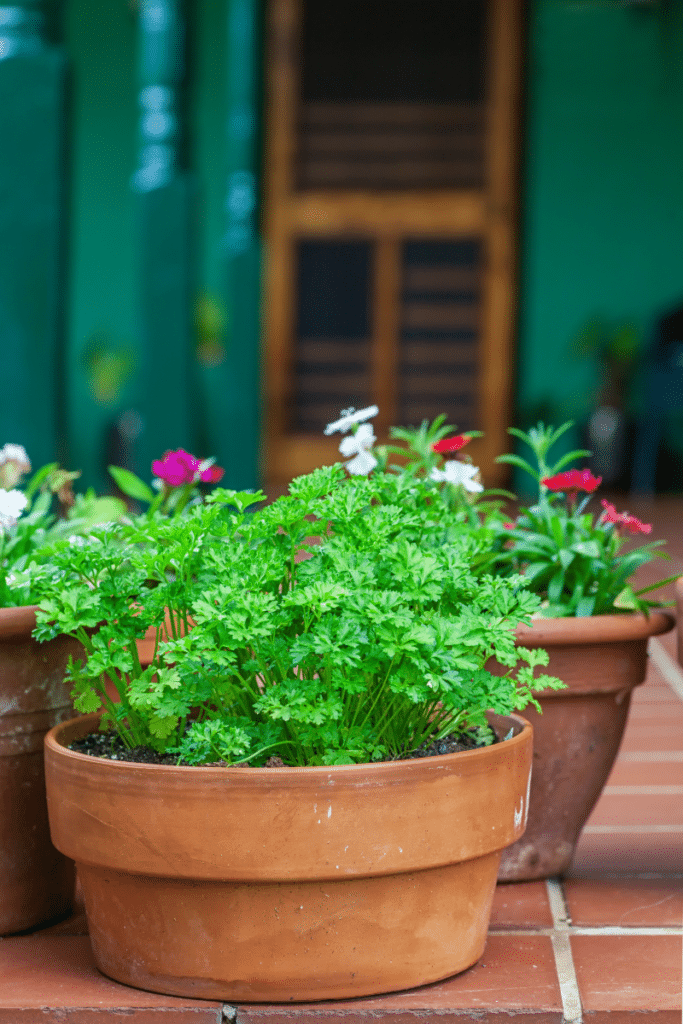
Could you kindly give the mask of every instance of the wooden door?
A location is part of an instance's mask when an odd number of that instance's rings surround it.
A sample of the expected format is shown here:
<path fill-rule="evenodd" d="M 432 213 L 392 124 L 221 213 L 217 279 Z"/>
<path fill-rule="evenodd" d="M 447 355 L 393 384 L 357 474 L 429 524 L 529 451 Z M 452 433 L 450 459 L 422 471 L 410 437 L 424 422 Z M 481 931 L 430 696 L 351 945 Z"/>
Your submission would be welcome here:
<path fill-rule="evenodd" d="M 517 113 L 520 79 L 522 0 L 350 0 L 334 5 L 325 0 L 270 0 L 266 57 L 268 76 L 264 226 L 266 237 L 265 316 L 265 479 L 273 485 L 338 458 L 338 439 L 323 437 L 322 428 L 345 407 L 376 403 L 381 410 L 374 426 L 382 440 L 391 424 L 415 425 L 444 411 L 459 429 L 481 429 L 486 435 L 469 449 L 491 486 L 505 474 L 493 461 L 507 446 L 513 367 Z"/>

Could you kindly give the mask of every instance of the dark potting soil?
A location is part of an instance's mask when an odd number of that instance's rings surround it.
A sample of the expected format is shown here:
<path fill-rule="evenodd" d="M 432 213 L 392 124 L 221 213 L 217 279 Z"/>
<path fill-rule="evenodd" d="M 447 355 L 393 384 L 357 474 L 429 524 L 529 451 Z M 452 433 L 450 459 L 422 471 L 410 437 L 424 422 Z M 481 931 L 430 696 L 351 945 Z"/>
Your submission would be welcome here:
<path fill-rule="evenodd" d="M 146 764 L 178 765 L 178 756 L 173 754 L 161 754 L 146 746 L 139 746 L 128 750 L 119 737 L 113 732 L 99 733 L 90 733 L 82 739 L 74 742 L 69 746 L 70 750 L 98 758 Z M 481 745 L 475 732 L 464 732 L 451 735 L 433 743 L 405 753 L 398 757 L 387 758 L 388 761 L 414 759 L 475 749 Z M 285 762 L 276 755 L 267 760 L 264 767 L 286 767 Z M 228 767 L 227 762 L 218 761 L 205 766 Z"/>

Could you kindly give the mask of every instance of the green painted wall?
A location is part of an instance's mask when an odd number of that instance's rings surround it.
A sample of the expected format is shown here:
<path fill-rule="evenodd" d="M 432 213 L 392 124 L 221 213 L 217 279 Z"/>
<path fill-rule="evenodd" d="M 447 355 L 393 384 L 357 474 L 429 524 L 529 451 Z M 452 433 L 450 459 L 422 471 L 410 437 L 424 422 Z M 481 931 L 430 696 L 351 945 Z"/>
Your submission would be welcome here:
<path fill-rule="evenodd" d="M 599 384 L 596 365 L 571 355 L 572 343 L 586 323 L 597 316 L 613 324 L 635 323 L 647 339 L 655 317 L 683 300 L 683 1 L 674 0 L 641 9 L 604 0 L 537 0 L 531 5 L 528 52 L 528 101 L 523 199 L 518 375 L 518 405 L 522 419 L 547 406 L 554 417 L 584 416 Z"/>
<path fill-rule="evenodd" d="M 141 344 L 140 301 L 141 248 L 138 199 L 128 184 L 136 167 L 138 138 L 136 4 L 127 0 L 66 0 L 65 47 L 71 63 L 72 82 L 67 404 L 70 465 L 83 469 L 82 483 L 102 489 L 111 485 L 103 467 L 107 466 L 106 433 L 125 409 L 136 407 L 145 388 L 164 386 L 164 366 L 148 381 Z M 192 0 L 187 3 L 187 165 L 192 175 L 193 287 L 197 295 L 198 322 L 188 337 L 189 349 L 198 351 L 199 394 L 193 406 L 193 448 L 200 456 L 215 455 L 228 470 L 225 483 L 240 486 L 257 484 L 257 430 L 253 419 L 259 396 L 253 359 L 245 366 L 240 337 L 232 337 L 234 323 L 251 351 L 256 348 L 259 243 L 254 239 L 248 256 L 247 283 L 231 281 L 232 263 L 223 243 L 228 223 L 225 210 L 228 172 L 248 165 L 249 146 L 234 146 L 226 130 L 231 103 L 248 101 L 228 73 L 228 64 L 246 77 L 260 72 L 248 61 L 228 60 L 228 13 L 235 8 L 258 11 L 259 0 Z M 229 308 L 232 295 L 239 299 L 246 321 Z M 234 443 L 235 432 L 243 434 L 239 444 Z"/>
<path fill-rule="evenodd" d="M 135 19 L 129 3 L 106 0 L 69 0 L 65 8 L 65 47 L 70 60 L 72 88 L 70 145 L 71 173 L 67 326 L 67 421 L 70 467 L 83 469 L 83 484 L 104 488 L 109 482 L 104 474 L 106 430 L 130 396 L 132 364 L 137 357 L 135 234 L 135 208 L 128 181 L 135 168 L 137 136 L 136 125 Z"/>

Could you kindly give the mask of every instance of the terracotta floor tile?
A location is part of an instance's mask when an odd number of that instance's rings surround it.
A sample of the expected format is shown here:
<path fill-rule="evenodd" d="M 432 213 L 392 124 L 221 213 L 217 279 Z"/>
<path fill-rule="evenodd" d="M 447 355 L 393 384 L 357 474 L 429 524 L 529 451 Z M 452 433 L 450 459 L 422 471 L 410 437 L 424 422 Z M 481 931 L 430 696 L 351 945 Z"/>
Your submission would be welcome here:
<path fill-rule="evenodd" d="M 113 982 L 99 973 L 94 965 L 88 937 L 78 936 L 33 936 L 10 938 L 0 940 L 0 1009 L 55 1007 L 60 1008 L 85 1008 L 117 1010 L 163 1007 L 173 1010 L 193 1009 L 196 1013 L 191 1019 L 197 1024 L 220 1021 L 220 1003 L 177 998 L 148 993 Z M 171 1015 L 163 1019 L 175 1023 Z M 207 1011 L 203 1016 L 199 1010 Z"/>
<path fill-rule="evenodd" d="M 641 761 L 618 759 L 611 773 L 607 783 L 607 788 L 616 785 L 644 786 L 663 785 L 683 785 L 683 758 L 679 761 Z"/>
<path fill-rule="evenodd" d="M 604 792 L 588 820 L 587 827 L 603 825 L 622 825 L 645 826 L 649 825 L 674 826 L 683 830 L 683 789 L 680 793 L 675 786 L 673 792 L 658 792 L 655 787 L 650 787 L 651 792 L 636 792 L 643 786 L 629 787 L 626 793 Z"/>
<path fill-rule="evenodd" d="M 656 750 L 661 751 L 683 751 L 683 728 L 677 725 L 663 726 L 656 728 L 650 726 L 633 724 L 627 728 L 620 749 L 620 753 L 638 751 Z"/>
<path fill-rule="evenodd" d="M 608 880 L 566 879 L 562 885 L 572 923 L 576 926 L 610 926 L 633 927 L 641 926 L 664 927 L 683 927 L 683 878 L 664 879 L 632 879 Z"/>
<path fill-rule="evenodd" d="M 611 876 L 617 874 L 639 875 L 644 874 L 683 874 L 683 834 L 671 834 L 652 832 L 646 834 L 628 833 L 588 833 L 584 831 L 577 846 L 570 874 L 591 877 Z"/>
<path fill-rule="evenodd" d="M 561 1010 L 561 998 L 554 965 L 554 958 L 550 939 L 543 936 L 502 936 L 489 934 L 485 952 L 480 962 L 468 970 L 445 981 L 400 993 L 361 999 L 282 1007 L 253 1005 L 244 1009 L 243 1021 L 267 1021 L 272 1024 L 291 1019 L 293 1008 L 305 1011 L 302 1016 L 328 1019 L 337 1015 L 347 1024 L 352 1024 L 355 1016 L 375 1018 L 384 1012 L 390 1012 L 392 1022 L 398 1024 L 400 1011 L 418 1011 L 421 1018 L 431 1011 L 439 1012 L 439 1021 L 448 1020 L 441 1015 L 447 1010 L 469 1010 L 546 1011 L 556 1013 Z M 547 1019 L 560 1022 L 561 1016 Z M 543 1017 L 533 1016 L 541 1024 Z M 484 1020 L 477 1014 L 479 1024 Z M 518 1021 L 516 1013 L 512 1020 Z"/>
<path fill-rule="evenodd" d="M 632 705 L 649 704 L 656 704 L 674 702 L 678 699 L 674 692 L 655 669 L 652 666 L 649 670 L 648 680 L 645 684 L 637 686 L 633 691 L 632 696 Z"/>
<path fill-rule="evenodd" d="M 66 919 L 58 923 L 39 930 L 33 934 L 43 937 L 50 936 L 73 935 L 88 936 L 88 927 L 85 912 L 81 910 L 72 914 Z"/>
<path fill-rule="evenodd" d="M 534 929 L 540 927 L 552 927 L 552 916 L 549 904 L 545 882 L 522 882 L 520 883 L 502 883 L 497 886 L 494 896 L 490 926 L 490 930 L 515 929 Z"/>
<path fill-rule="evenodd" d="M 659 724 L 674 724 L 680 727 L 683 723 L 683 702 L 665 701 L 641 702 L 630 707 L 628 722 L 642 726 L 651 726 Z"/>
<path fill-rule="evenodd" d="M 584 1012 L 599 1010 L 651 1011 L 656 1009 L 682 1011 L 682 940 L 680 936 L 600 936 L 572 936 L 570 940 Z"/>

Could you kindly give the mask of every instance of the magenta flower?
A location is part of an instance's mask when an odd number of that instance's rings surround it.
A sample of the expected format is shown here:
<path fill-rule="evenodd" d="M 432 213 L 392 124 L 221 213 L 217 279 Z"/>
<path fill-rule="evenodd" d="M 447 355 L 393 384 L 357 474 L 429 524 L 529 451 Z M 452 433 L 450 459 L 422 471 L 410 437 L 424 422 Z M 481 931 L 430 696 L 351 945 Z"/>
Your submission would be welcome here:
<path fill-rule="evenodd" d="M 152 472 L 168 486 L 177 487 L 198 482 L 198 481 L 214 483 L 221 479 L 224 472 L 222 468 L 213 465 L 201 470 L 202 461 L 182 449 L 175 451 L 167 451 L 161 460 L 155 460 L 152 465 Z"/>

